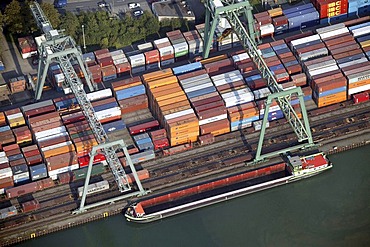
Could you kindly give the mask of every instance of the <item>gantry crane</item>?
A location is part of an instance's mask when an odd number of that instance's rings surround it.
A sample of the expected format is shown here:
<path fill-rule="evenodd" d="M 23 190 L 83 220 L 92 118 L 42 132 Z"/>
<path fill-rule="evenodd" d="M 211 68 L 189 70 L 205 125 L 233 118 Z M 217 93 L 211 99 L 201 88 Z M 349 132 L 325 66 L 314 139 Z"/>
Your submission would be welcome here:
<path fill-rule="evenodd" d="M 257 150 L 254 163 L 259 162 L 267 158 L 295 150 L 310 148 L 314 146 L 308 118 L 303 98 L 304 96 L 300 87 L 287 90 L 283 90 L 266 64 L 259 50 L 256 45 L 257 34 L 254 30 L 254 22 L 252 14 L 252 7 L 247 0 L 205 0 L 205 6 L 206 10 L 205 23 L 204 44 L 203 57 L 206 58 L 208 57 L 211 44 L 217 24 L 219 23 L 220 18 L 226 18 L 242 44 L 249 54 L 252 60 L 261 72 L 263 78 L 265 78 L 272 93 L 267 99 Z M 274 99 L 277 102 L 288 122 L 297 136 L 299 144 L 282 150 L 261 155 L 263 143 L 270 106 Z M 303 122 L 298 116 L 294 109 L 290 103 L 293 96 L 298 96 Z M 248 32 L 240 20 L 240 16 L 243 16 L 247 21 Z"/>
<path fill-rule="evenodd" d="M 76 45 L 75 41 L 69 36 L 64 35 L 61 31 L 54 29 L 37 2 L 33 2 L 30 6 L 30 8 L 39 28 L 44 32 L 46 40 L 38 47 L 39 57 L 38 75 L 35 96 L 36 100 L 40 99 L 47 72 L 50 64 L 54 61 L 58 63 L 65 77 L 66 84 L 71 90 L 75 96 L 85 117 L 89 124 L 99 145 L 93 147 L 90 153 L 90 159 L 82 197 L 79 209 L 75 210 L 74 213 L 80 213 L 85 211 L 90 208 L 117 201 L 129 197 L 143 195 L 149 191 L 144 190 L 138 177 L 136 171 L 129 154 L 126 145 L 123 140 L 109 142 L 109 138 L 102 125 L 98 119 L 92 106 L 83 88 L 83 84 L 77 75 L 70 61 L 77 60 L 85 76 L 89 88 L 92 92 L 94 89 L 82 59 L 82 54 L 80 50 Z M 132 188 L 128 182 L 126 174 L 117 156 L 116 150 L 123 150 L 139 190 L 129 193 L 97 203 L 85 206 L 85 202 L 87 193 L 87 188 L 89 183 L 94 157 L 99 150 L 103 150 L 104 155 L 120 191 L 125 192 L 131 191 Z"/>

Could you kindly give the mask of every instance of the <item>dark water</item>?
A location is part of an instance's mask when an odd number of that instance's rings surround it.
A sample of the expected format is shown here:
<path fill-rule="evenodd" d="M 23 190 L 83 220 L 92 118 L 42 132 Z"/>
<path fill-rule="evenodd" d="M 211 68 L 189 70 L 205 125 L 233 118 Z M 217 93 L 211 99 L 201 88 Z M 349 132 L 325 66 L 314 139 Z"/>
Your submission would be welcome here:
<path fill-rule="evenodd" d="M 177 247 L 184 246 L 318 246 L 370 246 L 370 145 L 362 148 L 331 156 L 330 158 L 334 165 L 333 169 L 314 177 L 294 183 L 254 194 L 237 199 L 170 218 L 160 222 L 141 225 L 126 222 L 123 216 L 119 215 L 71 229 L 42 237 L 22 244 L 20 246 L 116 246 L 173 246 Z"/>

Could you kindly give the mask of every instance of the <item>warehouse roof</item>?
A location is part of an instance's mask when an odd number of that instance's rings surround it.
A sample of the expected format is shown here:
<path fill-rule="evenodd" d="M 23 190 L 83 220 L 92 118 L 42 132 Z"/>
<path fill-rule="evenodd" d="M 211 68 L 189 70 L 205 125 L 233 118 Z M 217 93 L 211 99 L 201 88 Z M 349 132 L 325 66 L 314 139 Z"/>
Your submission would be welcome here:
<path fill-rule="evenodd" d="M 152 7 L 153 11 L 156 15 L 156 16 L 164 18 L 182 18 L 186 19 L 195 20 L 195 18 L 194 13 L 190 10 L 189 6 L 188 6 L 180 1 L 163 1 L 161 2 L 157 2 L 153 3 Z"/>

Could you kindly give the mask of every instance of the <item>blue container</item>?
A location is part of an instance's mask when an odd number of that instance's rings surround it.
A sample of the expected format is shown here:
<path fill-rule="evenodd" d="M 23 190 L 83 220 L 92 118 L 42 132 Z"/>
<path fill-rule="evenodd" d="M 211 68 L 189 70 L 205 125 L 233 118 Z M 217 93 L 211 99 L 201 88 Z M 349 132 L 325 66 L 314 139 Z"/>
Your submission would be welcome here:
<path fill-rule="evenodd" d="M 38 165 L 30 166 L 29 169 L 32 182 L 33 181 L 40 179 L 48 177 L 47 176 L 47 172 L 46 165 L 44 164 L 40 164 Z"/>
<path fill-rule="evenodd" d="M 88 52 L 90 53 L 86 53 L 82 55 L 83 61 L 87 62 L 91 61 L 95 61 L 95 56 L 93 52 Z"/>
<path fill-rule="evenodd" d="M 97 112 L 105 110 L 116 107 L 118 107 L 118 103 L 116 102 L 110 102 L 112 103 L 103 104 L 105 105 L 94 106 L 93 108 L 95 112 Z"/>
<path fill-rule="evenodd" d="M 102 125 L 104 130 L 105 130 L 106 133 L 114 132 L 115 131 L 122 130 L 126 128 L 126 126 L 123 120 L 119 120 L 117 121 L 116 121 L 108 123 Z"/>
<path fill-rule="evenodd" d="M 315 92 L 314 92 L 316 96 L 318 95 L 318 97 L 315 98 L 322 97 L 338 93 L 342 92 L 346 92 L 347 88 L 346 86 L 343 87 L 341 87 L 326 91 L 322 92 L 318 94 Z"/>
<path fill-rule="evenodd" d="M 356 38 L 358 42 L 361 42 L 370 40 L 370 36 L 368 33 L 367 35 L 361 36 Z"/>
<path fill-rule="evenodd" d="M 302 22 L 301 25 L 301 29 L 312 27 L 318 25 L 319 25 L 320 21 L 318 17 L 317 19 L 306 22 Z"/>
<path fill-rule="evenodd" d="M 261 49 L 262 55 L 264 55 L 274 52 L 274 50 L 270 47 L 262 50 Z"/>
<path fill-rule="evenodd" d="M 10 126 L 6 125 L 7 126 L 0 127 L 0 132 L 2 132 L 10 130 Z"/>
<path fill-rule="evenodd" d="M 15 154 L 17 155 L 8 156 L 8 160 L 11 161 L 13 161 L 18 160 L 23 158 L 23 154 Z"/>
<path fill-rule="evenodd" d="M 280 54 L 285 53 L 289 51 L 290 51 L 290 50 L 286 44 L 281 44 L 283 45 L 277 45 L 279 46 L 272 47 L 276 54 Z"/>
<path fill-rule="evenodd" d="M 141 145 L 146 143 L 150 143 L 153 141 L 149 138 L 151 137 L 146 138 L 137 140 L 136 139 L 136 144 L 139 145 Z"/>
<path fill-rule="evenodd" d="M 299 64 L 297 60 L 293 60 L 291 61 L 290 61 L 284 64 L 286 68 L 287 67 L 294 65 Z"/>
<path fill-rule="evenodd" d="M 294 16 L 288 17 L 289 26 L 289 30 L 296 29 L 300 29 L 302 25 L 302 23 L 304 24 L 303 27 L 307 27 L 306 26 L 318 21 L 319 19 L 319 13 L 314 9 L 308 9 L 307 12 L 302 12 L 304 13 Z"/>
<path fill-rule="evenodd" d="M 358 9 L 358 14 L 361 18 L 362 17 L 370 15 L 370 5 L 366 5 L 368 6 L 360 7 Z"/>
<path fill-rule="evenodd" d="M 13 174 L 14 175 L 16 175 L 30 171 L 28 170 L 28 166 L 25 164 L 20 164 L 22 165 L 18 165 L 11 167 Z"/>
<path fill-rule="evenodd" d="M 340 64 L 348 62 L 355 60 L 360 59 L 366 56 L 362 53 L 359 54 L 355 55 L 354 55 L 350 57 L 342 58 L 337 60 L 337 63 Z"/>
<path fill-rule="evenodd" d="M 308 3 L 308 4 L 301 5 L 286 9 L 283 10 L 283 14 L 286 15 L 288 15 L 292 13 L 301 11 L 307 9 L 313 8 L 314 7 L 312 3 Z"/>
<path fill-rule="evenodd" d="M 239 126 L 259 120 L 259 117 L 257 116 L 253 116 L 255 117 L 252 117 L 236 121 L 230 123 L 231 128 Z"/>
<path fill-rule="evenodd" d="M 314 44 L 322 43 L 322 41 L 320 40 L 313 40 L 315 41 L 306 42 L 308 43 L 300 44 L 293 47 L 296 49 L 298 49 L 303 48 L 309 46 L 316 45 Z"/>
<path fill-rule="evenodd" d="M 247 82 L 256 80 L 262 78 L 261 74 L 257 74 L 259 75 L 255 75 L 248 77 L 245 78 L 245 79 Z"/>
<path fill-rule="evenodd" d="M 274 66 L 268 68 L 272 71 L 275 71 L 280 69 L 284 69 L 284 65 L 282 64 L 281 64 Z"/>
<path fill-rule="evenodd" d="M 349 27 L 348 28 L 350 31 L 364 27 L 369 26 L 370 26 L 370 22 L 366 22 L 368 23 L 364 23 Z"/>
<path fill-rule="evenodd" d="M 17 184 L 22 184 L 27 183 L 31 180 L 30 179 L 29 177 L 24 177 L 26 178 L 22 178 L 14 180 L 14 183 Z"/>
<path fill-rule="evenodd" d="M 116 91 L 116 96 L 117 100 L 120 100 L 129 98 L 144 94 L 145 94 L 145 86 L 143 85 L 140 85 L 132 87 L 125 89 L 121 89 L 123 90 Z"/>
<path fill-rule="evenodd" d="M 347 13 L 336 16 L 328 18 L 329 19 L 329 23 L 332 24 L 338 23 L 343 21 L 347 19 L 347 14 L 345 14 Z"/>
<path fill-rule="evenodd" d="M 210 86 L 212 87 L 209 87 L 198 90 L 187 93 L 188 98 L 192 98 L 203 95 L 211 93 L 216 91 L 216 88 L 214 86 Z"/>
<path fill-rule="evenodd" d="M 286 33 L 289 29 L 289 28 L 288 24 L 285 24 L 281 26 L 275 28 L 274 34 L 277 35 L 283 34 Z"/>
<path fill-rule="evenodd" d="M 193 63 L 188 64 L 181 66 L 177 66 L 179 67 L 172 68 L 174 76 L 175 75 L 180 75 L 189 72 L 195 71 L 201 69 L 202 69 L 202 64 L 199 62 L 195 62 Z"/>
<path fill-rule="evenodd" d="M 348 14 L 348 18 L 358 18 L 358 14 L 356 10 L 355 12 L 349 12 Z"/>
<path fill-rule="evenodd" d="M 313 6 L 312 8 L 308 8 L 303 10 L 294 12 L 286 15 L 286 16 L 288 19 L 300 16 L 302 16 L 309 13 L 316 11 L 316 10 Z M 310 19 L 305 19 L 308 20 Z"/>
<path fill-rule="evenodd" d="M 141 151 L 153 150 L 154 148 L 154 146 L 152 142 L 148 142 L 140 145 L 138 145 L 138 149 Z"/>

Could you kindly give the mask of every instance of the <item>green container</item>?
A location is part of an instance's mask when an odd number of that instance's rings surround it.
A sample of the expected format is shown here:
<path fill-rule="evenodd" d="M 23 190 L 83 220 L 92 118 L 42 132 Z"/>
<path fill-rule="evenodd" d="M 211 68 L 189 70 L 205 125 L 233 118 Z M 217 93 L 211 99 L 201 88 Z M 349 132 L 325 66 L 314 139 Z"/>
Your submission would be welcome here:
<path fill-rule="evenodd" d="M 75 181 L 76 180 L 85 179 L 87 174 L 87 168 L 89 167 L 83 167 L 85 168 L 78 169 L 73 171 L 73 176 Z M 106 169 L 105 168 L 103 164 L 96 164 L 98 165 L 93 165 L 92 169 L 91 176 L 94 176 L 99 175 L 105 172 Z"/>

